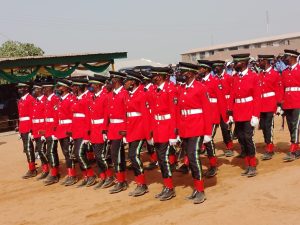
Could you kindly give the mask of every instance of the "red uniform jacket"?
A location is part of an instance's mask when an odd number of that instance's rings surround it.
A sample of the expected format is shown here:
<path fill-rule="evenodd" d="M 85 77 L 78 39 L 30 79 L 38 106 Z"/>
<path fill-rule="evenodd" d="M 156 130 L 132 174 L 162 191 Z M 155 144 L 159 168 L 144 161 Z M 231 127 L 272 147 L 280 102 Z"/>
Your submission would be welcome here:
<path fill-rule="evenodd" d="M 71 109 L 75 97 L 72 94 L 68 93 L 68 94 L 61 98 L 59 102 L 58 103 L 57 107 L 58 123 L 59 121 L 56 131 L 56 137 L 59 139 L 67 137 L 67 132 L 71 132 L 72 124 L 73 113 Z"/>
<path fill-rule="evenodd" d="M 53 135 L 55 135 L 55 130 L 58 124 L 57 106 L 59 101 L 59 99 L 54 93 L 52 94 L 46 98 L 45 107 L 45 120 L 46 124 L 45 131 L 45 137 L 49 137 Z"/>
<path fill-rule="evenodd" d="M 107 119 L 108 95 L 104 88 L 101 92 L 97 94 L 93 97 L 93 101 L 90 106 L 90 124 L 91 122 L 90 129 L 90 142 L 93 144 L 100 144 L 104 143 L 103 135 L 102 131 L 107 129 L 108 122 Z"/>
<path fill-rule="evenodd" d="M 165 143 L 169 141 L 169 139 L 175 139 L 176 137 L 175 131 L 176 127 L 176 104 L 177 102 L 173 88 L 169 88 L 165 82 L 162 90 L 158 90 L 159 87 L 153 92 L 150 98 L 150 106 L 152 118 L 151 130 L 153 131 L 153 136 L 154 142 L 159 143 Z"/>
<path fill-rule="evenodd" d="M 46 98 L 44 95 L 40 97 L 35 99 L 33 108 L 32 117 L 32 133 L 34 138 L 37 138 L 42 136 L 40 133 L 40 131 L 44 131 L 45 129 L 45 106 Z"/>
<path fill-rule="evenodd" d="M 225 95 L 225 99 L 226 99 L 227 106 L 226 106 L 228 110 L 228 103 L 230 96 L 231 89 L 232 87 L 233 77 L 230 75 L 224 72 L 224 74 L 220 76 L 216 75 L 215 77 L 218 82 L 218 85 L 221 84 L 223 89 L 223 95 Z"/>
<path fill-rule="evenodd" d="M 215 124 L 220 124 L 220 121 L 221 115 L 225 123 L 228 119 L 226 113 L 227 109 L 228 109 L 226 100 L 225 95 L 223 91 L 223 86 L 219 83 L 217 79 L 215 78 L 210 74 L 208 79 L 205 81 L 203 78 L 202 82 L 207 88 L 209 99 L 211 106 L 211 113 L 212 123 Z"/>
<path fill-rule="evenodd" d="M 190 87 L 186 87 L 186 85 L 180 89 L 178 100 L 178 106 L 179 110 L 178 111 L 179 115 L 177 116 L 178 122 L 179 133 L 180 137 L 185 138 L 201 136 L 207 135 L 211 135 L 212 131 L 212 126 L 210 102 L 209 101 L 206 87 L 198 81 L 194 80 Z"/>
<path fill-rule="evenodd" d="M 128 93 L 122 86 L 120 90 L 117 94 L 114 90 L 108 94 L 108 116 L 109 120 L 108 135 L 108 139 L 111 140 L 117 140 L 122 139 L 122 137 L 119 133 L 119 131 L 125 131 L 126 127 L 126 118 L 125 101 L 127 97 Z"/>
<path fill-rule="evenodd" d="M 72 105 L 71 109 L 73 114 L 72 125 L 72 138 L 74 139 L 83 138 L 84 140 L 88 140 L 88 132 L 90 128 L 89 107 L 90 99 L 91 98 L 87 97 L 83 92 L 83 94 L 75 98 Z"/>
<path fill-rule="evenodd" d="M 126 137 L 127 142 L 131 142 L 139 140 L 150 139 L 149 124 L 150 113 L 147 107 L 147 103 L 146 94 L 143 89 L 143 87 L 139 86 L 137 88 L 134 93 L 129 93 L 129 94 L 125 102 L 126 110 L 127 121 L 126 122 L 126 130 L 127 132 Z"/>
<path fill-rule="evenodd" d="M 261 90 L 261 112 L 273 112 L 275 113 L 277 108 L 277 104 L 281 101 L 283 93 L 282 85 L 281 81 L 281 77 L 277 71 L 276 71 L 271 67 L 270 69 L 265 72 L 261 72 L 259 75 Z"/>
<path fill-rule="evenodd" d="M 283 109 L 299 109 L 300 107 L 300 65 L 298 64 L 293 68 L 284 70 L 282 74 L 282 81 L 284 90 L 283 103 Z"/>
<path fill-rule="evenodd" d="M 233 117 L 235 121 L 251 121 L 252 116 L 259 117 L 260 111 L 261 91 L 259 85 L 259 79 L 257 74 L 248 69 L 248 70 L 243 72 L 247 73 L 241 77 L 240 75 L 236 74 L 233 78 L 233 84 L 232 89 L 230 95 L 229 108 L 233 113 Z"/>
<path fill-rule="evenodd" d="M 18 102 L 19 121 L 19 132 L 22 133 L 27 133 L 31 131 L 32 127 L 32 120 L 31 116 L 32 116 L 33 107 L 35 99 L 28 93 L 22 97 L 21 98 Z"/>

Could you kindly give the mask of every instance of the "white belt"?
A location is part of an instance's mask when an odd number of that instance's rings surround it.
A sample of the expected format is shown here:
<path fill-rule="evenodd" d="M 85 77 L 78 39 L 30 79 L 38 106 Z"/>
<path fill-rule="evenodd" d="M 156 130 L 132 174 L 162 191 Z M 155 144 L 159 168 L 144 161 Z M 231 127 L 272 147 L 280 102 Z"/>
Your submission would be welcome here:
<path fill-rule="evenodd" d="M 264 93 L 260 96 L 263 98 L 272 97 L 270 96 L 275 96 L 275 92 L 267 92 L 269 93 Z"/>
<path fill-rule="evenodd" d="M 21 117 L 20 116 L 19 121 L 26 121 L 30 120 L 30 117 Z"/>
<path fill-rule="evenodd" d="M 72 120 L 70 119 L 66 119 L 64 120 L 59 120 L 59 124 L 61 125 L 66 124 L 71 124 L 72 122 Z"/>
<path fill-rule="evenodd" d="M 85 116 L 85 114 L 81 113 L 73 113 L 73 117 L 80 118 L 84 118 Z"/>
<path fill-rule="evenodd" d="M 228 99 L 230 98 L 230 95 L 225 95 L 225 98 Z"/>
<path fill-rule="evenodd" d="M 235 99 L 235 103 L 244 103 L 253 101 L 253 97 L 251 96 L 244 98 L 239 98 Z"/>
<path fill-rule="evenodd" d="M 166 120 L 171 119 L 171 115 L 170 114 L 166 114 L 164 115 L 155 115 L 155 120 Z"/>
<path fill-rule="evenodd" d="M 115 124 L 119 123 L 123 123 L 125 121 L 122 119 L 110 119 L 110 123 Z"/>
<path fill-rule="evenodd" d="M 300 87 L 288 87 L 284 89 L 286 90 L 284 91 L 300 91 Z"/>
<path fill-rule="evenodd" d="M 32 119 L 32 123 L 42 123 L 46 120 L 43 119 Z"/>
<path fill-rule="evenodd" d="M 105 119 L 97 119 L 93 120 L 92 118 L 91 122 L 93 125 L 98 124 L 103 124 L 104 120 Z"/>
<path fill-rule="evenodd" d="M 201 109 L 190 109 L 186 110 L 181 110 L 181 115 L 190 115 L 199 114 L 203 113 L 203 110 Z"/>
<path fill-rule="evenodd" d="M 127 117 L 137 117 L 141 116 L 141 113 L 139 112 L 127 112 Z"/>
<path fill-rule="evenodd" d="M 217 103 L 217 98 L 209 98 L 209 101 L 212 103 Z"/>
<path fill-rule="evenodd" d="M 46 118 L 46 120 L 45 118 L 46 122 L 54 122 L 54 119 L 52 118 Z"/>

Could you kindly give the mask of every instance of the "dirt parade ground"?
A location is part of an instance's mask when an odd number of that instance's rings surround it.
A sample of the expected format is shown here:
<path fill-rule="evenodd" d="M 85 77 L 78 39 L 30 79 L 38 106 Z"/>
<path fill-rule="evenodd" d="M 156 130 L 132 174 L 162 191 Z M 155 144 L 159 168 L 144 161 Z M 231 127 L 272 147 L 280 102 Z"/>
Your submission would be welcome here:
<path fill-rule="evenodd" d="M 290 163 L 284 163 L 282 159 L 289 148 L 289 136 L 287 126 L 284 131 L 280 130 L 281 126 L 281 118 L 277 117 L 274 130 L 275 134 L 276 154 L 271 161 L 258 161 L 258 176 L 252 178 L 240 177 L 243 166 L 243 160 L 236 158 L 225 158 L 222 154 L 224 147 L 219 129 L 217 133 L 216 142 L 219 157 L 218 162 L 219 169 L 217 177 L 205 180 L 205 191 L 207 199 L 203 204 L 195 205 L 184 198 L 191 193 L 193 184 L 191 176 L 178 173 L 174 173 L 174 181 L 176 188 L 176 197 L 170 201 L 160 202 L 153 196 L 162 190 L 160 170 L 146 171 L 147 181 L 150 191 L 146 195 L 135 198 L 128 196 L 128 192 L 135 187 L 132 171 L 128 171 L 129 190 L 117 194 L 110 195 L 107 189 L 94 190 L 93 188 L 87 188 L 65 187 L 58 184 L 45 187 L 41 181 L 35 179 L 24 180 L 20 177 L 27 171 L 26 158 L 22 151 L 22 144 L 17 135 L 0 136 L 0 151 L 1 155 L 0 172 L 0 225 L 42 225 L 47 224 L 55 225 L 62 224 L 66 225 L 89 224 L 93 225 L 108 224 L 114 225 L 121 224 L 179 224 L 230 225 L 234 224 L 249 225 L 269 225 L 273 224 L 300 225 L 300 159 Z M 265 149 L 261 131 L 256 130 L 255 140 L 257 144 L 258 160 Z M 205 157 L 201 156 L 205 171 L 209 162 Z M 235 141 L 234 150 L 239 150 L 239 146 Z M 148 162 L 147 154 L 143 153 L 144 160 Z M 64 166 L 63 156 L 60 163 Z"/>

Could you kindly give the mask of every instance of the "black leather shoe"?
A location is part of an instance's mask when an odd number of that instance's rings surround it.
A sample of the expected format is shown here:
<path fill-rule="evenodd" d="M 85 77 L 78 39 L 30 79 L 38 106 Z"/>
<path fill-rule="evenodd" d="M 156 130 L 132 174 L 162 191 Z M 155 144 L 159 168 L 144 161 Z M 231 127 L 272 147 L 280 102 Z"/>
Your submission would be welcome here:
<path fill-rule="evenodd" d="M 95 184 L 94 190 L 101 189 L 102 187 L 105 182 L 105 180 L 104 179 L 100 179 L 96 185 Z"/>
<path fill-rule="evenodd" d="M 37 180 L 41 180 L 46 178 L 48 176 L 49 172 L 42 172 L 41 174 L 37 179 Z"/>
<path fill-rule="evenodd" d="M 149 166 L 146 166 L 145 165 L 144 170 L 152 170 L 158 168 L 158 163 L 156 162 L 151 162 L 147 165 Z"/>
<path fill-rule="evenodd" d="M 163 187 L 162 191 L 154 196 L 156 197 L 154 198 L 159 198 L 163 195 L 164 191 L 166 188 L 167 187 Z"/>
<path fill-rule="evenodd" d="M 146 184 L 142 184 L 144 185 L 137 185 L 134 191 L 130 192 L 129 195 L 130 196 L 136 197 L 141 196 L 147 193 L 148 192 L 148 188 Z"/>
<path fill-rule="evenodd" d="M 210 167 L 205 174 L 206 177 L 209 178 L 214 177 L 217 173 L 217 167 Z"/>
<path fill-rule="evenodd" d="M 283 161 L 288 162 L 294 161 L 296 158 L 296 157 L 295 153 L 290 152 L 289 151 L 283 159 Z"/>
<path fill-rule="evenodd" d="M 195 204 L 199 204 L 203 203 L 206 199 L 204 192 L 196 191 L 195 196 L 193 199 L 193 203 Z"/>
<path fill-rule="evenodd" d="M 182 164 L 179 168 L 174 171 L 179 172 L 180 172 L 184 174 L 188 174 L 189 172 L 189 167 L 187 166 L 188 165 Z"/>
<path fill-rule="evenodd" d="M 185 197 L 185 199 L 189 200 L 193 200 L 195 197 L 197 192 L 198 191 L 194 189 L 191 195 Z"/>
<path fill-rule="evenodd" d="M 92 186 L 96 184 L 96 176 L 94 175 L 95 176 L 88 177 L 87 180 L 86 187 L 88 187 Z"/>
<path fill-rule="evenodd" d="M 249 167 L 249 172 L 247 173 L 247 177 L 253 177 L 257 175 L 257 172 L 256 167 Z"/>
<path fill-rule="evenodd" d="M 272 158 L 274 154 L 273 152 L 266 152 L 261 156 L 261 160 L 268 160 L 272 159 Z"/>
<path fill-rule="evenodd" d="M 37 170 L 29 170 L 25 173 L 26 174 L 22 176 L 23 179 L 27 179 L 37 176 Z"/>
<path fill-rule="evenodd" d="M 224 153 L 225 157 L 230 157 L 234 156 L 234 154 L 232 150 L 225 150 Z"/>
<path fill-rule="evenodd" d="M 174 188 L 173 189 L 165 188 L 163 193 L 162 194 L 159 199 L 161 200 L 159 201 L 166 201 L 171 199 L 176 196 Z"/>
<path fill-rule="evenodd" d="M 71 186 L 77 183 L 78 182 L 78 178 L 75 176 L 68 176 L 66 183 L 65 181 L 65 186 Z"/>
<path fill-rule="evenodd" d="M 245 168 L 247 169 L 243 170 L 245 171 L 241 173 L 241 176 L 247 176 L 247 175 L 249 171 L 250 167 L 249 166 Z"/>
<path fill-rule="evenodd" d="M 59 179 L 59 176 L 51 176 L 51 175 L 47 177 L 44 181 L 44 185 L 46 186 L 51 185 L 57 183 L 58 183 Z"/>
<path fill-rule="evenodd" d="M 126 190 L 128 186 L 126 181 L 122 182 L 117 182 L 112 189 L 109 190 L 109 193 L 111 194 L 120 193 L 118 192 L 124 191 Z"/>
<path fill-rule="evenodd" d="M 115 180 L 114 177 L 110 176 L 112 177 L 107 177 L 105 180 L 104 185 L 103 183 L 102 188 L 107 188 L 111 187 L 114 183 Z"/>
<path fill-rule="evenodd" d="M 87 181 L 89 181 L 87 179 L 89 178 L 85 177 L 84 178 L 80 184 L 76 186 L 78 188 L 83 187 L 87 185 Z"/>
<path fill-rule="evenodd" d="M 59 184 L 62 185 L 66 185 L 64 184 L 68 181 L 69 177 L 68 175 L 66 178 L 65 176 L 65 179 Z"/>

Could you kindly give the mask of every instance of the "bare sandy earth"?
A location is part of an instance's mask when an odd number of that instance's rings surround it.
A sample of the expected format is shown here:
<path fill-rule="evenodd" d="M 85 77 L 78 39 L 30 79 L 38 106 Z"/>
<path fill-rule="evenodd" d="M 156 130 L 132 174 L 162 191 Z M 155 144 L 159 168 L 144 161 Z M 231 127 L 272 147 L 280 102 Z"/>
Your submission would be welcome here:
<path fill-rule="evenodd" d="M 49 224 L 53 225 L 62 224 L 68 225 L 85 224 L 97 225 L 108 224 L 190 224 L 216 225 L 221 224 L 230 225 L 234 224 L 249 225 L 300 225 L 300 160 L 289 163 L 283 163 L 282 159 L 289 146 L 289 137 L 287 129 L 279 132 L 281 119 L 277 117 L 275 131 L 275 142 L 277 146 L 277 152 L 272 160 L 264 162 L 260 161 L 258 166 L 259 176 L 252 178 L 240 177 L 243 165 L 243 159 L 219 157 L 219 171 L 217 177 L 205 181 L 207 201 L 200 205 L 194 205 L 183 198 L 192 192 L 192 180 L 190 175 L 174 174 L 177 197 L 167 202 L 160 202 L 154 198 L 155 193 L 160 192 L 162 185 L 159 171 L 146 172 L 150 193 L 137 198 L 128 197 L 128 192 L 134 188 L 132 171 L 127 172 L 130 183 L 129 190 L 115 195 L 108 194 L 108 190 L 93 190 L 93 188 L 86 188 L 64 187 L 58 184 L 46 187 L 34 178 L 29 180 L 22 180 L 21 176 L 26 172 L 26 161 L 21 149 L 21 142 L 16 135 L 0 137 L 0 151 L 2 158 L 0 165 L 0 225 L 40 225 Z M 255 139 L 257 144 L 258 158 L 263 151 L 263 139 L 260 131 L 256 131 Z M 216 141 L 218 150 L 224 148 L 221 139 L 220 130 L 218 130 Z M 203 158 L 204 167 L 206 170 L 207 160 Z M 239 150 L 239 145 L 235 143 L 235 149 Z M 220 155 L 223 151 L 217 151 Z"/>

